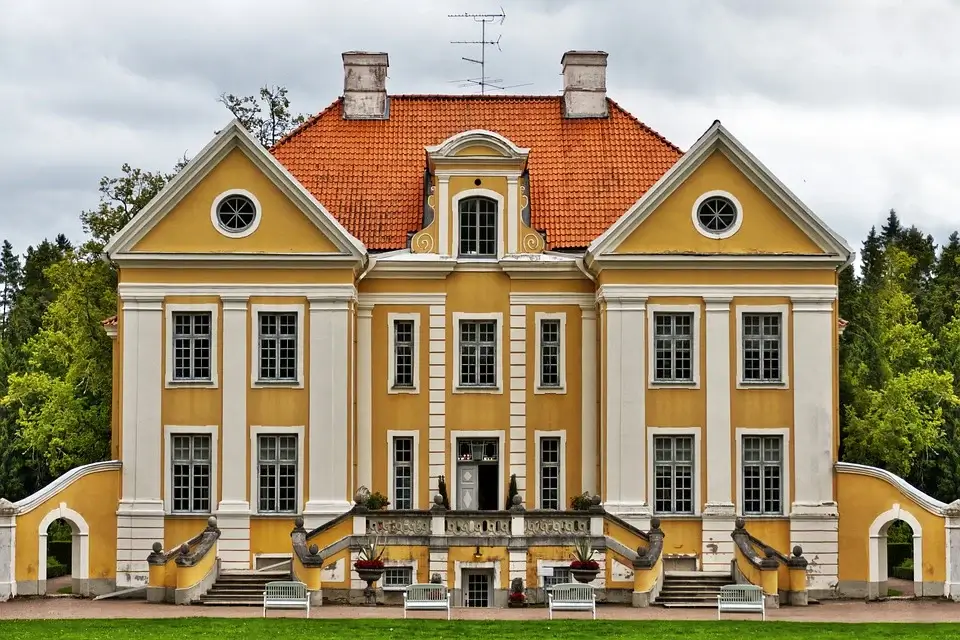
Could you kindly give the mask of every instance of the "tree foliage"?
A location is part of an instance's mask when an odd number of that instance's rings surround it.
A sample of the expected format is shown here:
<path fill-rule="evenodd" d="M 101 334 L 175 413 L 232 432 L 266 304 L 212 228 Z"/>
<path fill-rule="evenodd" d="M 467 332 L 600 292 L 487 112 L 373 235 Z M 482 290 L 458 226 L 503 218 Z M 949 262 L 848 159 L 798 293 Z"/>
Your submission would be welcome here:
<path fill-rule="evenodd" d="M 233 94 L 222 94 L 219 100 L 262 145 L 269 148 L 275 145 L 281 138 L 306 121 L 307 116 L 303 114 L 293 115 L 290 110 L 290 101 L 285 87 L 265 85 L 260 89 L 258 94 L 240 97 Z"/>

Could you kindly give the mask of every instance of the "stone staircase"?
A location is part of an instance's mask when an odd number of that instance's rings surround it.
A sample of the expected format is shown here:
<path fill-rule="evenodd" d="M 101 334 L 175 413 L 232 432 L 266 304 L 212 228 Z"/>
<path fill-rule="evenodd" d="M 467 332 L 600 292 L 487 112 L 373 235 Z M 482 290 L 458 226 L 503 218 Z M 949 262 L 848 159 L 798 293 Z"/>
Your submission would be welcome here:
<path fill-rule="evenodd" d="M 720 587 L 734 583 L 732 575 L 720 572 L 671 571 L 665 572 L 662 588 L 656 600 L 656 604 L 666 607 L 703 608 L 716 608 Z"/>
<path fill-rule="evenodd" d="M 262 606 L 264 588 L 267 582 L 278 580 L 292 580 L 289 572 L 273 572 L 233 571 L 231 572 L 221 572 L 216 582 L 207 593 L 200 596 L 199 603 L 205 605 L 230 606 Z"/>

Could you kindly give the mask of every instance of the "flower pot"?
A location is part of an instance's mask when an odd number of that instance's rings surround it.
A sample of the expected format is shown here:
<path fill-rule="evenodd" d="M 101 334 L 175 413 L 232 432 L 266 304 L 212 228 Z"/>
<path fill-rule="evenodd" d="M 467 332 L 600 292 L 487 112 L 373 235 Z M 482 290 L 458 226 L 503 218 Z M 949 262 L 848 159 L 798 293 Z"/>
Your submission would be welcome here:
<path fill-rule="evenodd" d="M 570 572 L 576 581 L 582 583 L 589 583 L 594 580 L 599 572 L 599 569 L 572 569 L 571 567 Z"/>
<path fill-rule="evenodd" d="M 378 581 L 382 576 L 384 572 L 384 568 L 355 568 L 361 580 L 365 581 L 369 584 Z"/>

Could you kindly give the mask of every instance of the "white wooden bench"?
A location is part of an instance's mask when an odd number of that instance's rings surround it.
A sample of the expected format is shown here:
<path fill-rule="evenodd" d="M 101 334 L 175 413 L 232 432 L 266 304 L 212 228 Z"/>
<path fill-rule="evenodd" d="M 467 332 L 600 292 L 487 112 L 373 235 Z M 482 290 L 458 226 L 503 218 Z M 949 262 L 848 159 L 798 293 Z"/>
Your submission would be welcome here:
<path fill-rule="evenodd" d="M 749 612 L 759 612 L 765 621 L 764 595 L 760 586 L 745 584 L 721 586 L 718 598 L 718 620 L 722 612 L 738 613 Z"/>
<path fill-rule="evenodd" d="M 445 585 L 433 583 L 413 584 L 406 587 L 403 594 L 404 608 L 404 618 L 407 619 L 407 610 L 447 610 L 447 620 L 451 620 L 451 595 Z"/>
<path fill-rule="evenodd" d="M 271 581 L 266 584 L 263 596 L 263 617 L 266 617 L 267 609 L 305 609 L 308 619 L 310 614 L 310 599 L 305 583 L 294 581 Z"/>
<path fill-rule="evenodd" d="M 596 595 L 593 585 L 578 583 L 567 583 L 553 586 L 548 593 L 548 601 L 549 619 L 553 619 L 553 611 L 591 611 L 593 619 L 596 619 Z"/>

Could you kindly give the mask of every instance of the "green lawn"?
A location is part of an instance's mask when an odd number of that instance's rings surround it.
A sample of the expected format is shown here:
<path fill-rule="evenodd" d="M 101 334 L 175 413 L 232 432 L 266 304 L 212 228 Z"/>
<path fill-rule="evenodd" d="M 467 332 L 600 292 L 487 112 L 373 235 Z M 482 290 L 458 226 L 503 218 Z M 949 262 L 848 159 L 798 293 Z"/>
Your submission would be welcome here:
<path fill-rule="evenodd" d="M 471 640 L 488 638 L 492 640 L 584 640 L 598 638 L 613 640 L 633 638 L 645 640 L 671 640 L 769 638 L 778 640 L 847 638 L 859 640 L 886 639 L 902 640 L 959 637 L 960 625 L 940 624 L 822 624 L 783 622 L 697 621 L 643 621 L 635 622 L 578 620 L 496 621 L 491 622 L 426 620 L 342 620 L 182 618 L 166 620 L 76 620 L 0 621 L 0 637 L 4 640 L 34 639 L 53 640 L 60 638 L 118 640 L 123 638 L 179 640 L 245 638 L 295 639 L 318 638 L 325 640 Z"/>

